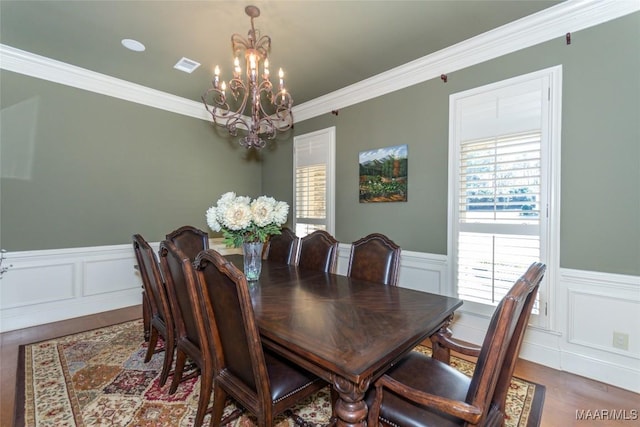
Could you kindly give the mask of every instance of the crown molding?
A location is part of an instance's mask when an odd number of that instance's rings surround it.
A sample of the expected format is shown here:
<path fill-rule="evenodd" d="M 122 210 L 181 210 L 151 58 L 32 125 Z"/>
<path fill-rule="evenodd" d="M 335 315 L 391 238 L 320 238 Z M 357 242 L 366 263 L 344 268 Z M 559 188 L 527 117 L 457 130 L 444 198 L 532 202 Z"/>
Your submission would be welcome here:
<path fill-rule="evenodd" d="M 640 0 L 568 0 L 550 8 L 500 27 L 354 84 L 293 107 L 294 119 L 298 122 L 386 94 L 510 53 L 586 28 L 597 25 L 640 10 Z M 201 103 L 41 56 L 0 43 L 0 69 L 6 70 L 93 92 L 208 121 L 210 116 Z"/>
<path fill-rule="evenodd" d="M 560 37 L 564 37 L 568 32 L 574 32 L 597 25 L 640 10 L 640 0 L 568 0 L 555 6 L 494 29 L 477 36 L 354 84 L 293 107 L 294 119 L 298 122 L 371 99 L 465 68 Z"/>
<path fill-rule="evenodd" d="M 33 77 L 81 89 L 172 112 L 204 120 L 209 120 L 210 116 L 201 103 L 153 89 L 124 80 L 116 78 L 22 50 L 0 43 L 0 68 L 6 70 Z"/>

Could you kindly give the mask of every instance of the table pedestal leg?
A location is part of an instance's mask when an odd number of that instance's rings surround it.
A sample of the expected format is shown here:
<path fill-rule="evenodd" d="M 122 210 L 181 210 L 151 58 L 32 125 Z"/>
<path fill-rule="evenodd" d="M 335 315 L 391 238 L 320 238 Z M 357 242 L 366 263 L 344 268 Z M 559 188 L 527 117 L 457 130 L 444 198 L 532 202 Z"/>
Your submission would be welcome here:
<path fill-rule="evenodd" d="M 333 376 L 333 386 L 340 396 L 335 404 L 336 426 L 366 426 L 368 409 L 363 397 L 369 386 L 370 379 L 366 379 L 363 383 L 356 384 L 341 377 Z"/>

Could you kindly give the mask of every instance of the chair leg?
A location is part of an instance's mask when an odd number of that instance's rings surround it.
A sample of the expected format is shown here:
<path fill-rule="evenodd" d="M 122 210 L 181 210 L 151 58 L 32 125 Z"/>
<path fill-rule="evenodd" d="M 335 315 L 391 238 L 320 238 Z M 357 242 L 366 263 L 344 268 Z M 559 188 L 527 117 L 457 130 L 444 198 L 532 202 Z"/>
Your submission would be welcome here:
<path fill-rule="evenodd" d="M 378 386 L 379 387 L 375 387 L 375 392 L 373 405 L 369 408 L 369 412 L 367 418 L 367 424 L 373 426 L 379 425 L 379 419 L 380 408 L 382 403 L 383 393 L 382 387 Z"/>
<path fill-rule="evenodd" d="M 213 381 L 213 374 L 210 372 L 206 372 L 202 371 L 200 381 L 201 381 L 200 390 L 200 394 L 198 402 L 197 411 L 194 423 L 194 426 L 197 427 L 201 426 L 208 408 L 212 391 Z"/>
<path fill-rule="evenodd" d="M 151 360 L 153 354 L 154 354 L 158 339 L 158 332 L 156 328 L 152 326 L 151 325 L 150 331 L 150 335 L 148 341 L 147 347 L 147 351 L 145 357 L 144 362 L 147 363 Z"/>
<path fill-rule="evenodd" d="M 432 337 L 432 356 L 433 358 L 442 362 L 446 364 L 450 364 L 450 349 L 447 347 L 439 343 L 436 339 Z"/>
<path fill-rule="evenodd" d="M 273 427 L 273 420 L 274 416 L 273 411 L 273 407 L 269 405 L 259 414 L 255 414 L 257 419 L 257 427 Z"/>
<path fill-rule="evenodd" d="M 293 411 L 289 409 L 282 413 L 287 417 L 291 418 L 296 426 L 301 427 L 315 427 L 315 425 L 306 421 L 301 417 L 293 412 Z M 324 427 L 331 427 L 335 425 L 333 418 L 328 421 L 330 422 Z"/>
<path fill-rule="evenodd" d="M 186 354 L 182 350 L 178 349 L 177 352 L 174 372 L 169 394 L 174 394 L 177 390 L 177 388 L 182 378 L 183 373 L 186 361 Z"/>
<path fill-rule="evenodd" d="M 438 341 L 438 336 L 442 336 L 447 339 L 450 339 L 452 336 L 452 332 L 449 328 L 450 323 L 453 318 L 452 314 L 445 322 L 437 332 L 430 337 L 431 342 L 432 346 L 432 357 L 446 364 L 450 364 L 450 349 L 442 344 Z"/>
<path fill-rule="evenodd" d="M 160 380 L 160 386 L 164 386 L 166 383 L 172 367 L 174 352 L 174 345 L 173 338 L 165 339 L 165 355 Z"/>
<path fill-rule="evenodd" d="M 227 393 L 218 385 L 214 382 L 213 392 L 214 396 L 214 400 L 213 409 L 211 416 L 210 427 L 218 427 L 221 425 L 222 417 L 226 403 L 227 397 Z"/>
<path fill-rule="evenodd" d="M 150 322 L 151 312 L 149 300 L 145 290 L 142 290 L 142 304 L 143 324 L 144 338 L 145 342 L 148 342 L 150 337 Z"/>

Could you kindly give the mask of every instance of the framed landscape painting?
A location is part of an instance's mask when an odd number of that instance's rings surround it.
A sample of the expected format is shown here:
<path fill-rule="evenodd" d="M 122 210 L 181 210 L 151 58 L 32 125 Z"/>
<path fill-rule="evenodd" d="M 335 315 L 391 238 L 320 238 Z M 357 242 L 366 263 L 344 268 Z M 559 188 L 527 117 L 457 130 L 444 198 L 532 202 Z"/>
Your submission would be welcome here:
<path fill-rule="evenodd" d="M 407 164 L 408 160 L 407 145 L 394 146 L 359 152 L 359 203 L 392 202 L 407 202 Z"/>

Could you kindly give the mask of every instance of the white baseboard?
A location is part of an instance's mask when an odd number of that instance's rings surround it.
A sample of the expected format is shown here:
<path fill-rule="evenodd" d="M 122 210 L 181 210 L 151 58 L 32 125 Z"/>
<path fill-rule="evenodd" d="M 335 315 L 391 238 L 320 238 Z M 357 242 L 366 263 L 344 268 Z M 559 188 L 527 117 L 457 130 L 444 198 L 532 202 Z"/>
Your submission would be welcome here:
<path fill-rule="evenodd" d="M 571 351 L 563 350 L 561 353 L 563 370 L 598 381 L 637 393 L 640 393 L 640 364 L 636 363 L 630 364 L 612 362 L 604 359 L 597 359 L 585 354 L 575 353 Z"/>

